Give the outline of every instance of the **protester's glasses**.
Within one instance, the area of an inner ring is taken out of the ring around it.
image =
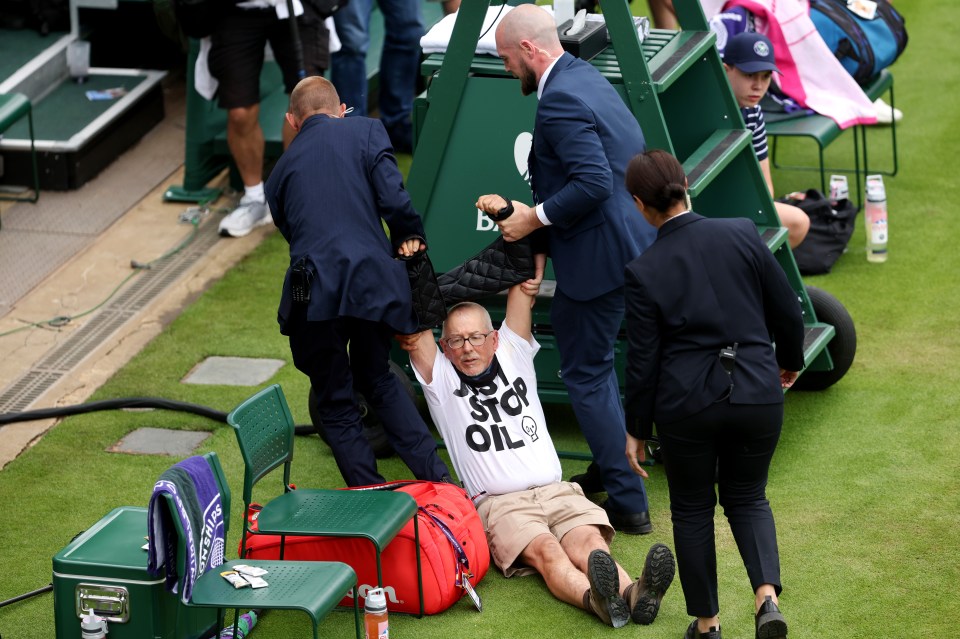
[[[461,336],[453,336],[446,338],[443,340],[447,347],[454,350],[462,348],[467,340],[474,347],[479,347],[484,344],[488,336],[492,334],[495,331],[491,331],[487,333],[477,333],[465,338]]]

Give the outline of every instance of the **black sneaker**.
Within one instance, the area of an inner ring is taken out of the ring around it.
[[[602,474],[599,468],[595,463],[591,462],[584,473],[578,474],[571,477],[569,481],[580,485],[583,491],[587,494],[604,492],[605,489],[602,481]]]
[[[651,624],[657,616],[662,599],[674,578],[676,569],[674,557],[669,547],[661,543],[655,543],[648,551],[641,576],[624,592],[624,597],[627,602],[631,612],[631,618],[636,623],[644,625]]]
[[[616,563],[607,552],[598,549],[592,551],[588,558],[588,577],[590,585],[589,598],[590,608],[603,622],[616,628],[623,627],[629,621],[630,613],[626,601],[619,595],[619,575]]]

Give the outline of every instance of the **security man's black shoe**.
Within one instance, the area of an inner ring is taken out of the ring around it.
[[[607,513],[611,526],[616,530],[628,534],[647,534],[652,532],[653,528],[647,511],[632,513],[624,513],[614,510],[609,507],[609,502],[605,502],[601,505]]]
[[[684,636],[684,639],[722,639],[720,628],[719,626],[711,627],[707,632],[699,632],[697,624],[697,619],[693,619]]]
[[[604,492],[605,489],[602,480],[602,473],[596,463],[591,462],[584,473],[571,476],[569,481],[580,485],[584,493],[588,494]]]

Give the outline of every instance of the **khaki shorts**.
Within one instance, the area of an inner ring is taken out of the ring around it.
[[[554,484],[501,495],[489,496],[478,505],[477,509],[484,525],[493,561],[507,577],[532,574],[535,570],[518,561],[522,551],[538,536],[545,533],[553,535],[557,540],[562,540],[566,533],[579,526],[594,525],[599,527],[602,535],[609,545],[615,533],[604,510],[586,498],[578,483],[560,482]]]

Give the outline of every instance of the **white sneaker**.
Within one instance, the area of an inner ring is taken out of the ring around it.
[[[272,217],[266,203],[243,196],[240,201],[238,207],[220,221],[219,228],[219,234],[223,236],[242,237],[248,234],[254,229],[272,222]]]
[[[895,121],[898,122],[902,121],[903,114],[900,109],[894,108],[884,102],[883,98],[879,98],[873,102],[877,112],[877,124],[890,124]]]

